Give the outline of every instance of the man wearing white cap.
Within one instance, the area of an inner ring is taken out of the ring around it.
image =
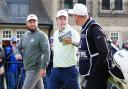
[[[53,53],[54,51],[53,60],[53,67],[51,71],[49,83],[49,89],[61,89],[62,85],[64,85],[69,89],[81,89],[79,88],[78,77],[79,74],[78,69],[76,65],[77,63],[76,53],[77,51],[76,43],[79,42],[79,35],[77,31],[75,29],[71,28],[69,24],[68,23],[68,15],[67,11],[63,10],[59,10],[57,14],[57,19],[56,17],[58,28],[57,32],[56,30],[53,36],[54,41],[53,42]]]
[[[32,14],[28,15],[26,22],[26,25],[29,31],[22,36],[18,44],[14,50],[15,56],[16,54],[16,59],[20,59],[21,61],[22,57],[20,53],[23,52],[23,59],[24,67],[26,71],[26,76],[22,89],[44,89],[43,87],[42,76],[43,78],[46,74],[46,71],[45,71],[50,59],[50,50],[49,43],[47,35],[38,28],[38,20],[36,15]]]
[[[81,34],[81,36],[79,48],[79,70],[81,75],[84,75],[87,82],[84,89],[107,89],[107,83],[106,83],[108,76],[107,61],[108,49],[106,43],[105,37],[102,31],[102,30],[101,26],[94,21],[91,17],[89,17],[86,6],[78,3],[79,4],[75,4],[73,10],[68,13],[73,14],[76,24],[82,27]]]

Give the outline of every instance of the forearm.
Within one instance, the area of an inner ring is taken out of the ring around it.
[[[47,66],[50,60],[50,48],[49,44],[45,44],[47,45],[43,46],[43,56],[42,65],[42,69],[46,69]]]

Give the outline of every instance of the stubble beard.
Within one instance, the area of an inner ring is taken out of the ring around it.
[[[37,28],[36,27],[34,28],[29,28],[28,26],[28,30],[31,32],[35,32]]]

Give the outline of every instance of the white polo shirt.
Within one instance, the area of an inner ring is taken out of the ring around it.
[[[54,56],[53,57],[53,66],[54,68],[59,67],[69,67],[77,64],[77,55],[76,57],[77,49],[79,49],[71,44],[65,45],[59,40],[59,37],[67,33],[71,32],[71,38],[74,40],[72,41],[79,42],[80,38],[79,34],[78,33],[75,29],[72,28],[68,25],[66,29],[63,30],[63,32],[55,31],[53,38],[54,38],[53,47]]]

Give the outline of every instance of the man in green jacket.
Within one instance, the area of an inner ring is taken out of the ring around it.
[[[24,67],[26,71],[26,77],[24,82],[23,87],[22,89],[43,89],[43,85],[42,78],[40,77],[44,77],[46,75],[46,71],[45,71],[50,59],[50,50],[48,38],[45,33],[41,32],[38,27],[38,19],[36,15],[32,14],[31,14],[29,15],[28,16],[26,21],[26,25],[29,31],[24,34],[21,38],[19,44],[18,42],[17,46],[14,51],[16,58],[17,59],[23,59]],[[21,51],[23,54],[23,56],[20,55]]]

